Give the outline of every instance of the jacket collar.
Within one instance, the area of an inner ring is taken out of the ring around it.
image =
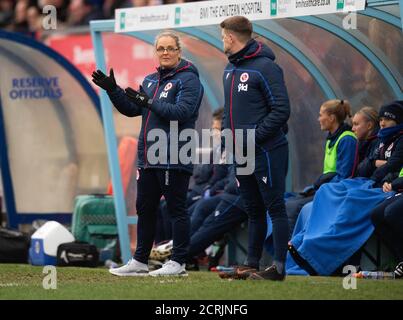
[[[233,54],[228,57],[229,62],[233,64],[237,64],[242,60],[251,58],[255,56],[260,52],[262,48],[262,44],[253,39],[251,39],[246,43],[245,47],[241,49],[241,50]]]
[[[159,67],[158,66],[157,71],[161,80],[167,78],[174,76],[177,73],[188,68],[190,68],[191,64],[187,61],[183,59],[181,59],[181,60],[177,66],[173,68],[168,69]]]
[[[327,140],[330,140],[329,147],[331,147],[334,145],[341,134],[346,131],[351,131],[351,127],[347,124],[343,122],[336,131],[332,134],[329,133],[327,137]]]

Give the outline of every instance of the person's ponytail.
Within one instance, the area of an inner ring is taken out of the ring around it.
[[[336,119],[339,124],[343,123],[347,118],[351,118],[352,117],[350,104],[348,100],[332,99],[334,100],[329,100],[322,104],[322,109],[323,107],[326,113],[335,115]]]

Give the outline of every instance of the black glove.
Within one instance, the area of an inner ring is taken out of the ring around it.
[[[125,89],[126,96],[133,102],[139,106],[146,108],[150,107],[149,106],[149,102],[150,98],[144,93],[144,91],[140,85],[140,92],[133,89],[129,87]]]
[[[106,75],[100,70],[94,71],[92,74],[92,80],[95,84],[108,92],[114,91],[117,87],[116,81],[114,75],[113,69],[111,67],[109,77]]]

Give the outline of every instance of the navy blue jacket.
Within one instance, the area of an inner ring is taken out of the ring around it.
[[[193,176],[195,184],[192,186],[191,190],[201,195],[208,189],[210,189],[210,195],[212,196],[220,192],[222,192],[225,185],[226,178],[228,174],[228,170],[227,165],[215,164],[199,164],[194,167]]]
[[[373,172],[369,169],[368,169],[375,157],[378,151],[377,151],[380,142],[375,133],[375,135],[370,136],[366,141],[359,142],[359,162],[355,174],[356,177],[365,177],[369,178]]]
[[[274,62],[275,56],[271,49],[265,45],[252,39],[247,44],[243,49],[229,57],[229,63],[224,70],[223,81],[225,100],[223,123],[223,129],[231,129],[234,135],[235,129],[245,129],[256,128],[255,141],[259,147],[255,149],[258,153],[262,148],[267,151],[288,143],[287,142],[284,131],[288,119],[290,115],[290,105],[287,90],[284,82],[282,69]],[[244,133],[244,143],[246,135]]]
[[[148,108],[143,108],[131,102],[120,87],[108,94],[112,102],[119,112],[129,117],[142,116],[142,124],[139,138],[137,160],[138,167],[145,168],[183,169],[190,173],[193,172],[193,164],[182,164],[178,158],[177,164],[171,164],[169,155],[170,145],[170,121],[178,121],[178,134],[185,129],[194,129],[204,91],[200,81],[198,72],[194,65],[183,59],[176,68],[169,70],[158,68],[156,72],[145,77],[142,86],[144,91],[152,100]],[[150,164],[146,156],[148,151],[155,141],[148,139],[147,135],[150,130],[157,128],[163,130],[167,135],[167,144],[162,152],[166,153],[167,163]],[[185,141],[178,141],[178,150],[190,140]]]
[[[399,172],[403,163],[403,132],[400,132],[393,136],[384,143],[378,142],[377,148],[375,150],[368,158],[365,162],[363,161],[360,169],[359,176],[368,177],[376,182],[376,186],[381,186],[384,178],[386,178],[389,173],[393,174]],[[382,166],[377,168],[375,165],[376,160],[385,160],[388,162]]]
[[[224,189],[228,175],[229,172],[228,165],[217,164],[213,164],[213,174],[205,188],[206,189],[210,189],[210,195],[212,196],[222,192]]]
[[[400,193],[403,192],[403,177],[399,177],[394,180],[393,180],[391,184],[392,184],[392,189],[395,191]]]
[[[213,165],[209,164],[199,164],[194,166],[193,175],[192,175],[194,183],[189,189],[190,190],[199,195],[203,195],[202,194],[211,177],[213,173]]]

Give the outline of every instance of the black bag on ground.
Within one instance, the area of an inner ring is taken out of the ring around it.
[[[58,246],[57,255],[57,266],[66,266],[89,267],[97,267],[99,259],[99,254],[95,245],[90,244],[81,242],[72,242],[68,243],[65,243]]]
[[[28,263],[28,255],[30,243],[29,237],[21,232],[0,227],[0,263]]]

